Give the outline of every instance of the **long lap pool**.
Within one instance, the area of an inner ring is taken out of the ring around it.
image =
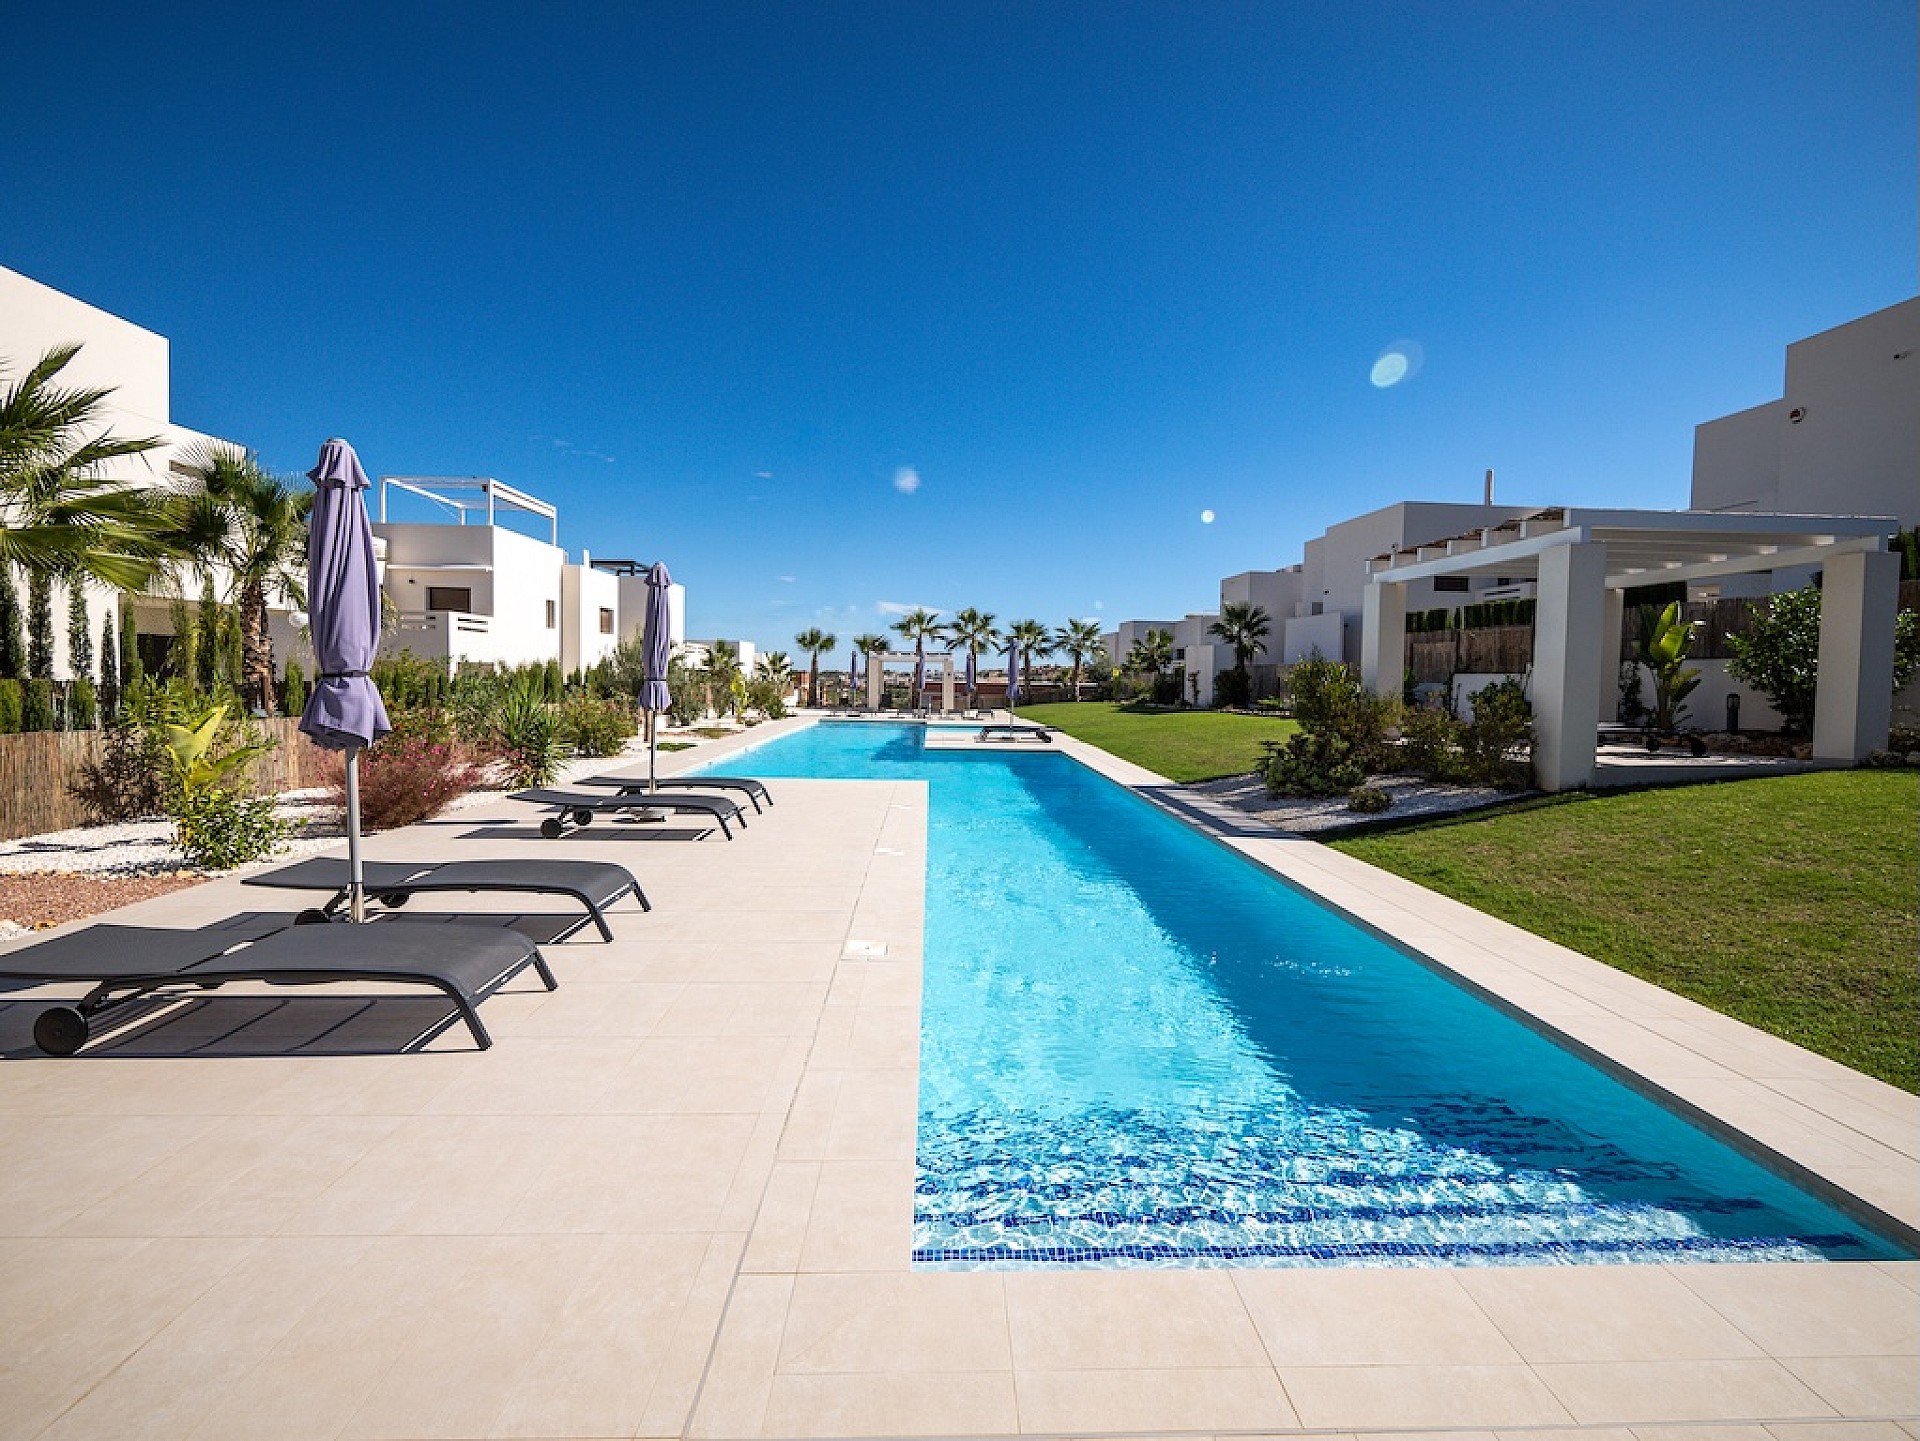
[[[1174,818],[1061,754],[926,750],[920,725],[814,724],[730,759],[727,770],[755,776],[925,780],[931,797],[913,1261],[928,1270],[1050,1266],[1449,1265],[1896,1258],[1904,1251]]]

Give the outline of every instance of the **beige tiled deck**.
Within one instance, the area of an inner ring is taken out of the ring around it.
[[[0,1009],[0,1437],[657,1437],[1400,1434],[1423,1431],[1482,1441],[1582,1434],[1594,1441],[1920,1441],[1920,1265],[924,1274],[909,1268],[925,834],[925,788],[915,784],[789,781],[738,841],[670,841],[643,827],[600,824],[551,844],[508,810],[464,814],[370,843],[374,856],[565,854],[621,859],[641,874],[656,911],[618,913],[611,946],[581,938],[549,949],[561,990],[520,982],[482,1007],[497,1044],[479,1053],[457,1027],[420,1054],[394,1050],[433,1004],[400,997],[349,1010],[316,991],[282,995],[254,1029],[218,1036],[261,1003],[221,994],[117,1050],[61,1061],[26,1053],[30,1003]],[[1920,1221],[1915,1100],[1312,845],[1248,832],[1226,840],[1564,1034],[1911,1222]],[[262,905],[262,893],[219,882],[128,910],[121,918],[187,926]],[[1093,753],[1101,768],[1132,784],[1161,784]]]

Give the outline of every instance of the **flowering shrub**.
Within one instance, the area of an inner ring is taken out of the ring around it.
[[[359,794],[361,825],[365,831],[393,829],[433,817],[481,782],[483,772],[452,744],[419,737],[389,736],[361,754],[359,765]],[[332,799],[344,806],[344,770],[332,789]]]

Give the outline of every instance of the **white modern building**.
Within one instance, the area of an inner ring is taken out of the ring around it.
[[[616,579],[616,614],[619,640],[623,642],[643,635],[648,597],[646,576],[651,567],[649,563],[627,559],[593,558],[590,562],[593,568]],[[680,583],[672,583],[668,589],[669,636],[671,646],[680,647],[686,645],[686,590]]]
[[[110,434],[119,439],[155,438],[161,443],[153,450],[108,462],[102,474],[130,485],[177,485],[196,472],[196,461],[209,447],[239,445],[174,423],[171,416],[170,341],[165,337],[11,270],[0,268],[0,382],[12,384],[55,347],[79,344],[80,350],[58,375],[60,387],[109,390],[100,410]],[[183,592],[177,577],[160,576],[133,603],[139,634],[155,637],[172,637],[171,605]],[[118,616],[122,596],[116,591],[89,584],[85,590],[98,667],[98,640],[104,619]],[[67,639],[66,588],[55,585],[55,677],[73,679]],[[275,627],[277,656],[284,657],[292,632],[282,609]],[[23,603],[25,583],[15,578]],[[197,586],[187,588],[189,599],[198,594]]]
[[[1404,547],[1373,560],[1365,594],[1361,667],[1363,684],[1380,694],[1399,691],[1409,596],[1420,583],[1444,576],[1524,576],[1538,584],[1530,692],[1536,736],[1534,764],[1538,785],[1550,792],[1587,786],[1596,780],[1595,753],[1599,724],[1612,719],[1625,590],[1661,583],[1695,583],[1816,566],[1825,572],[1813,741],[1813,758],[1847,764],[1886,744],[1891,708],[1898,558],[1886,549],[1891,518],[1570,509],[1548,511],[1444,543]]]
[[[1890,516],[1904,528],[1920,524],[1920,299],[1916,297],[1788,345],[1782,397],[1696,427],[1690,507],[1696,511]]]
[[[620,562],[596,564],[588,553],[575,563],[557,543],[558,515],[552,504],[489,477],[386,477],[378,481],[375,535],[387,547],[383,586],[397,616],[381,640],[384,653],[406,652],[452,666],[513,666],[557,659],[566,673],[589,667],[610,656],[624,634],[636,634],[644,619],[645,585],[639,581],[630,606]],[[390,507],[401,497],[439,509],[455,518],[439,522],[397,521]],[[677,588],[678,615],[684,616],[684,592]],[[513,528],[507,519],[516,518],[535,533]]]

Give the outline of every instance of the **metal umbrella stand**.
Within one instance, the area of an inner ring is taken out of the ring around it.
[[[368,673],[380,642],[380,596],[372,533],[363,497],[370,483],[351,445],[336,437],[325,442],[316,465],[308,474],[316,489],[309,530],[308,607],[317,678],[301,716],[300,729],[322,748],[345,752],[345,793],[349,872],[349,917],[355,924],[365,920],[365,883],[361,858],[358,773],[360,753],[392,728],[383,702]]]
[[[649,760],[649,792],[657,792],[657,717],[670,708],[671,698],[667,677],[672,647],[670,594],[671,576],[664,562],[656,562],[646,573],[647,596],[643,621],[643,681],[638,699],[645,718]]]

